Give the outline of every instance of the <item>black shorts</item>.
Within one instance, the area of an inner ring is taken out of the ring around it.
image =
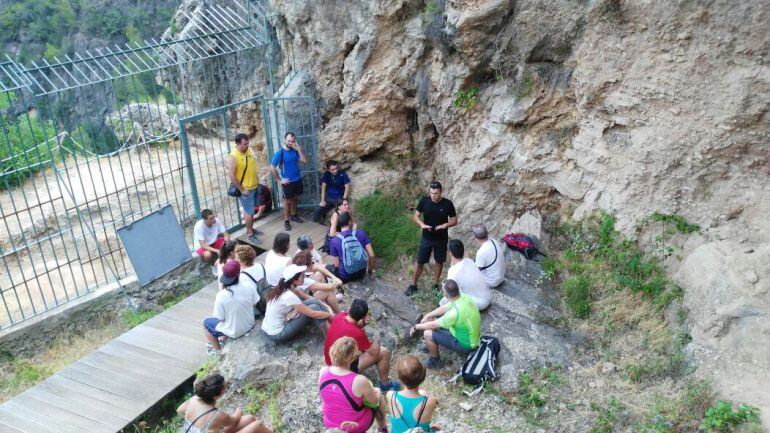
[[[292,199],[300,196],[303,192],[303,184],[301,179],[295,182],[290,182],[286,185],[282,185],[283,195],[284,199]]]
[[[432,331],[432,339],[436,344],[444,347],[456,353],[466,355],[470,353],[473,349],[468,349],[461,345],[459,341],[453,336],[449,330],[442,328]]]
[[[448,241],[446,240],[435,241],[422,238],[419,245],[417,256],[417,264],[421,265],[429,263],[431,254],[432,253],[436,263],[443,263],[446,261],[447,249],[447,245]]]

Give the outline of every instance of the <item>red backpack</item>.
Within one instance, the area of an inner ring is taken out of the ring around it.
[[[534,243],[530,237],[522,233],[507,233],[501,240],[510,248],[515,251],[517,251],[524,255],[528,259],[532,259],[538,254],[545,256],[545,255],[537,250]]]

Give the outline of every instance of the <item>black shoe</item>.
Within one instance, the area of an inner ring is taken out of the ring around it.
[[[407,296],[411,296],[416,292],[418,291],[418,287],[416,285],[412,284],[408,286],[408,287],[404,293]]]
[[[441,291],[439,284],[435,284],[432,286],[432,290],[437,293]]]
[[[291,215],[290,218],[291,221],[294,222],[299,223],[303,223],[304,221],[304,220],[296,215]]]
[[[289,220],[285,220],[284,223],[284,228],[286,231],[290,231],[291,229],[291,225]]]

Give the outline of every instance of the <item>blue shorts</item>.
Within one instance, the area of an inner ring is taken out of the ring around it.
[[[467,349],[463,346],[460,343],[447,329],[441,328],[442,329],[437,329],[432,332],[432,338],[433,342],[450,350],[457,353],[466,355],[474,349]]]
[[[255,190],[248,190],[248,196],[240,195],[239,199],[241,206],[244,212],[249,215],[253,215],[256,213],[256,209],[258,201],[258,196],[256,188]]]
[[[218,338],[226,335],[216,330],[216,326],[222,321],[214,317],[211,317],[203,319],[203,325],[207,332],[213,336]]]

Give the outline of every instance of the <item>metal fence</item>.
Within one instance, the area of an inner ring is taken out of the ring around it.
[[[218,210],[230,226],[241,222],[236,205],[225,198],[224,157],[230,149],[231,130],[259,130],[264,117],[259,113],[264,94],[270,96],[290,72],[288,60],[281,52],[276,33],[270,22],[272,12],[264,1],[234,2],[217,6],[205,5],[185,16],[192,25],[185,28],[184,35],[107,48],[21,65],[8,58],[0,67],[0,330],[91,292],[98,287],[133,274],[115,230],[170,204],[189,236],[198,214],[197,202]],[[161,241],[147,248],[163,248]]]

